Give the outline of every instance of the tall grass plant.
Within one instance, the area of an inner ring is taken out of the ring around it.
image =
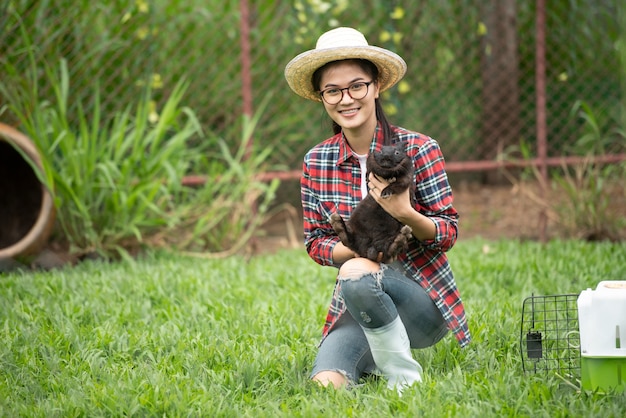
[[[544,184],[544,179],[537,166],[532,165],[519,176],[504,172],[508,179],[531,200],[544,209],[549,216],[562,230],[566,238],[597,240],[626,240],[626,220],[623,215],[623,206],[626,202],[626,188],[623,183],[626,173],[626,162],[610,164],[603,163],[600,159],[613,153],[617,154],[626,150],[626,128],[622,125],[623,121],[618,113],[611,115],[606,112],[599,112],[583,101],[577,101],[571,110],[572,121],[581,124],[580,135],[567,151],[573,155],[580,157],[580,161],[570,165],[564,163],[557,167],[550,169],[548,183]],[[519,147],[514,147],[506,152],[503,159],[511,159],[514,154],[530,161],[533,157],[529,144],[522,142]]]
[[[149,89],[125,110],[108,117],[100,111],[100,89],[96,80],[91,110],[86,112],[79,103],[72,106],[78,111],[70,115],[70,77],[66,61],[62,60],[57,70],[44,66],[54,93],[54,101],[41,99],[35,79],[29,91],[2,84],[3,94],[11,99],[10,109],[20,120],[20,127],[34,142],[42,155],[44,170],[40,179],[53,192],[57,208],[58,230],[57,239],[68,243],[72,253],[81,255],[95,252],[105,256],[124,255],[143,244],[175,246],[179,248],[221,253],[241,249],[258,230],[273,198],[278,182],[265,183],[257,179],[257,172],[262,171],[271,148],[260,151],[248,145],[259,117],[243,117],[241,137],[231,141],[203,131],[193,110],[182,105],[188,84],[182,80],[174,87],[162,108],[157,108]],[[183,177],[192,172],[207,174],[208,182],[196,188],[183,187]],[[39,73],[32,59],[31,74]],[[237,152],[231,153],[232,143],[238,143]],[[219,149],[219,154],[207,152],[212,147]]]
[[[259,146],[252,143],[253,133],[265,108],[264,104],[253,117],[243,116],[241,136],[235,151],[230,150],[234,147],[225,139],[216,136],[213,140],[220,154],[207,153],[203,156],[194,169],[198,172],[206,174],[206,183],[197,189],[186,189],[186,194],[180,198],[173,210],[179,220],[176,224],[163,229],[152,241],[159,246],[165,245],[209,257],[220,257],[230,255],[242,250],[254,236],[261,233],[261,226],[269,218],[282,209],[282,205],[272,206],[280,183],[277,179],[266,181],[259,178],[259,174],[268,170],[267,161],[274,148],[270,146]]]
[[[182,177],[195,155],[186,146],[187,140],[202,132],[192,111],[179,107],[186,87],[183,83],[178,85],[159,114],[152,116],[148,97],[139,99],[135,110],[129,108],[108,120],[103,120],[98,101],[99,89],[94,89],[95,98],[93,110],[88,114],[79,107],[78,114],[71,117],[78,123],[71,124],[68,112],[70,80],[65,62],[61,61],[58,73],[49,72],[49,78],[55,93],[55,102],[39,101],[35,89],[28,102],[13,100],[12,107],[22,123],[21,127],[33,140],[42,154],[46,176],[45,181],[54,194],[60,228],[64,237],[69,241],[74,252],[106,252],[121,249],[131,241],[140,242],[144,236],[176,220],[167,216],[173,199],[180,190]]]

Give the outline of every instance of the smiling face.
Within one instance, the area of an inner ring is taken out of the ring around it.
[[[321,91],[329,89],[345,89],[356,83],[366,83],[374,81],[367,89],[367,93],[363,98],[356,100],[349,95],[347,90],[343,90],[343,97],[338,103],[332,105],[322,101],[328,114],[338,125],[342,127],[345,133],[351,132],[355,134],[369,134],[371,138],[377,123],[375,101],[379,96],[379,88],[373,75],[359,61],[349,60],[332,62],[321,69],[318,88]]]

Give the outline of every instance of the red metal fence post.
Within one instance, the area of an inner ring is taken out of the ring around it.
[[[253,112],[252,78],[251,75],[251,58],[250,35],[250,14],[249,5],[247,0],[240,0],[240,44],[241,50],[240,54],[241,66],[242,96],[243,107],[242,110],[244,115],[249,118],[252,118]],[[248,138],[246,156],[247,159],[252,150],[253,142],[252,138]]]
[[[241,66],[242,94],[242,99],[243,105],[242,110],[245,118],[251,119],[253,116],[253,100],[252,87],[251,64],[250,29],[250,15],[249,4],[247,0],[240,0],[240,42],[241,50],[240,54]],[[243,159],[248,159],[252,153],[253,145],[253,133],[250,133],[251,137],[246,138],[246,151]],[[253,201],[251,207],[252,211],[255,217],[258,212],[257,202]],[[254,248],[257,244],[257,239],[253,236],[250,240]]]
[[[538,167],[540,175],[540,186],[541,200],[544,201],[547,197],[548,174],[547,165],[547,134],[546,111],[546,69],[545,46],[545,18],[546,20],[545,0],[537,0],[536,31],[536,93],[537,139]],[[547,238],[547,214],[545,206],[541,208],[539,219],[539,238],[541,242],[546,242]]]

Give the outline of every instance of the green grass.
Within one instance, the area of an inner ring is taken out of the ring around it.
[[[467,417],[483,416],[625,416],[626,397],[580,393],[554,376],[523,374],[519,349],[519,333],[522,300],[529,295],[577,293],[604,280],[623,280],[626,269],[626,244],[593,244],[578,242],[555,242],[545,245],[529,242],[471,240],[459,242],[450,255],[466,306],[475,342],[468,348],[460,350],[451,335],[433,348],[413,352],[426,369],[425,382],[399,396],[379,380],[370,380],[354,391],[322,389],[308,380],[334,279],[334,269],[317,267],[302,250],[285,251],[274,255],[245,259],[203,260],[162,252],[149,254],[134,262],[105,263],[93,260],[65,270],[6,274],[0,277],[0,416],[169,416],[254,417],[330,416],[351,417],[408,416]]]

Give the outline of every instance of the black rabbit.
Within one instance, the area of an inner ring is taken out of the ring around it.
[[[330,220],[331,225],[339,237],[342,243],[360,256],[365,257],[373,261],[388,263],[393,261],[401,252],[406,251],[412,232],[410,227],[402,224],[383,209],[369,193],[356,207],[346,223],[338,213],[332,214]],[[410,188],[411,201],[414,201],[413,174],[413,161],[406,153],[404,143],[399,143],[393,146],[383,146],[380,152],[371,152],[366,163],[368,178],[371,172],[379,178],[387,180],[391,183],[380,192],[382,197],[401,193]]]

